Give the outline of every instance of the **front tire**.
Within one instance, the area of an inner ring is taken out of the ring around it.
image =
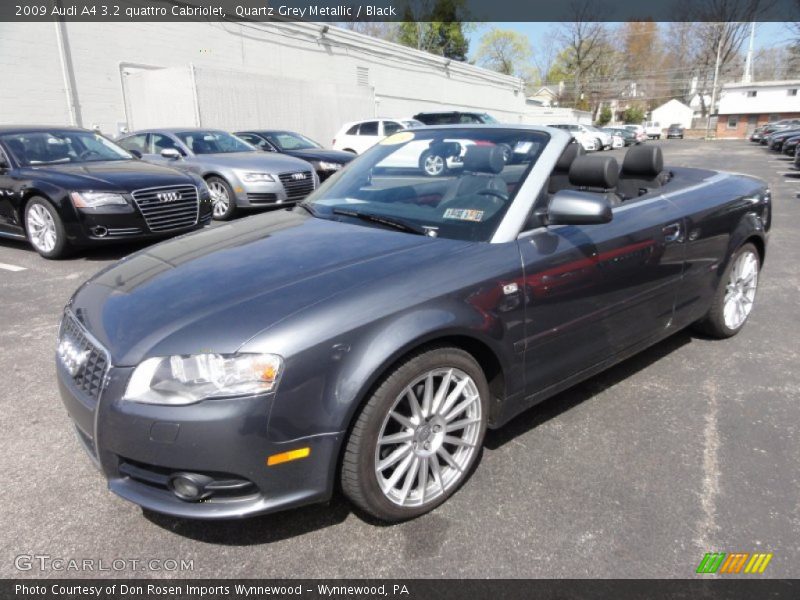
[[[234,192],[226,180],[216,176],[211,176],[206,179],[207,184],[211,193],[212,211],[212,215],[214,220],[224,221],[232,218],[237,210]]]
[[[760,255],[753,244],[749,243],[740,247],[732,256],[721,278],[710,309],[706,316],[694,326],[699,330],[714,337],[722,339],[736,335],[744,326],[751,312],[756,294],[760,269]]]
[[[443,155],[433,152],[428,151],[423,154],[420,159],[420,168],[424,171],[427,176],[436,177],[443,175],[447,170],[447,164],[446,159]]]
[[[50,202],[40,197],[33,197],[25,207],[25,229],[29,242],[42,257],[49,259],[56,259],[64,257],[68,253],[69,247],[64,226],[60,217]]]
[[[485,435],[489,404],[489,388],[482,370],[473,357],[465,351],[451,347],[436,347],[413,355],[391,371],[382,381],[359,413],[347,441],[341,469],[341,484],[345,495],[362,510],[384,521],[395,522],[413,518],[428,512],[446,501],[466,480],[477,462]]]

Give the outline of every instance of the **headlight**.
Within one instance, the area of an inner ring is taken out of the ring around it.
[[[240,175],[244,182],[272,182],[276,181],[273,175],[268,173],[256,172],[245,172]]]
[[[326,171],[335,171],[340,169],[344,166],[342,164],[338,163],[323,161],[319,161],[314,164],[317,170]]]
[[[110,205],[129,205],[122,194],[103,192],[73,192],[69,195],[75,207],[82,208],[90,207],[91,208]]]
[[[200,355],[160,357],[147,359],[136,367],[127,386],[124,399],[142,403],[168,405],[186,405],[209,399],[250,395],[269,392],[275,389],[282,370],[282,358],[271,354],[242,354],[238,355],[198,354]]]

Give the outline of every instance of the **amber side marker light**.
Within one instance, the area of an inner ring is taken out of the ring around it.
[[[273,455],[267,458],[267,465],[272,466],[308,457],[310,454],[310,447],[305,447]]]

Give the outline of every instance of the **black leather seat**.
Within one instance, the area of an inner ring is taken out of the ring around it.
[[[606,194],[612,205],[618,205],[621,201],[616,191],[619,178],[619,165],[614,157],[590,156],[577,156],[573,161],[569,173],[569,183],[575,189]]]
[[[502,150],[496,146],[476,146],[469,146],[464,156],[462,173],[456,181],[445,194],[438,206],[445,208],[454,201],[462,204],[464,198],[471,197],[473,202],[481,199],[494,203],[503,203],[502,197],[508,197],[508,188],[504,179],[499,176],[505,166]],[[486,194],[485,191],[493,191],[497,194]]]
[[[572,164],[576,157],[586,155],[583,147],[578,143],[569,143],[557,161],[548,181],[548,193],[553,194],[564,189],[568,189],[572,187],[569,181],[569,172]]]
[[[663,165],[663,155],[660,147],[643,145],[641,146],[632,146],[626,153],[620,174],[617,190],[624,200],[628,200],[636,198],[662,186],[665,180]]]

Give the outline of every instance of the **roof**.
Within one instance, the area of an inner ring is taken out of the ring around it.
[[[655,108],[652,112],[654,112],[662,108],[667,106],[676,104],[680,105],[680,107],[684,108],[688,111],[694,111],[691,107],[684,103],[674,98]]]
[[[800,80],[794,79],[796,80],[783,80],[761,81],[745,83],[741,82],[736,82],[723,84],[723,89],[733,89],[759,87],[785,87],[789,88],[794,87],[800,87]]]

